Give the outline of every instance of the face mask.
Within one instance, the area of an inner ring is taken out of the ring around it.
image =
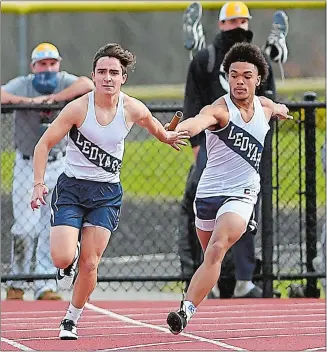
[[[249,43],[252,41],[253,37],[253,32],[249,30],[245,30],[241,28],[235,28],[235,29],[227,31],[223,31],[221,34],[222,40],[223,38],[224,43],[228,48],[232,47],[235,43],[243,42],[247,42]]]
[[[43,94],[49,94],[53,93],[59,82],[58,72],[42,72],[38,73],[35,73],[32,82],[33,87],[40,93]]]

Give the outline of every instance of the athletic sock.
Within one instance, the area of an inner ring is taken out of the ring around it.
[[[196,311],[196,307],[194,305],[191,301],[184,301],[183,304],[183,310],[185,311],[187,318],[187,320],[188,322]]]
[[[76,325],[81,315],[84,308],[84,307],[80,309],[73,306],[72,303],[70,303],[68,308],[64,319],[72,320]]]

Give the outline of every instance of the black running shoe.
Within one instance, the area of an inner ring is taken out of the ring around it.
[[[175,335],[177,335],[182,332],[185,328],[188,322],[187,315],[183,308],[184,298],[184,292],[183,294],[183,298],[180,305],[180,309],[176,312],[170,312],[168,315],[167,319],[167,323],[169,326],[170,331]]]
[[[289,28],[288,15],[283,11],[277,11],[273,17],[273,21],[271,30],[264,48],[265,53],[269,56],[272,61],[277,62],[286,63],[288,56],[288,50],[286,42],[286,38],[288,33]]]
[[[187,324],[187,318],[186,313],[182,310],[180,310],[176,312],[170,312],[168,315],[167,319],[167,323],[169,326],[170,331],[175,335],[177,335],[182,332],[185,328]]]
[[[206,46],[204,33],[203,28],[201,21],[202,15],[202,7],[200,3],[194,2],[186,9],[183,15],[183,28],[184,46],[190,53],[191,60],[195,54],[200,50]]]
[[[62,340],[76,340],[78,339],[77,330],[76,324],[71,320],[67,319],[63,319],[60,325],[60,329],[59,338]]]

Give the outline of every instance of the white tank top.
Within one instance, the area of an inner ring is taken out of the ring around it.
[[[80,128],[73,126],[69,133],[68,140],[65,170],[65,174],[70,177],[101,182],[106,182],[115,183],[120,182],[120,172],[124,151],[124,141],[130,130],[127,125],[124,114],[124,93],[120,92],[116,114],[111,122],[107,126],[100,125],[96,118],[94,96],[94,91],[88,94],[88,107],[86,117]]]
[[[201,198],[205,198],[213,196],[242,196],[250,199],[255,202],[260,189],[260,184],[259,167],[266,135],[270,128],[265,116],[263,108],[258,97],[254,96],[254,114],[252,118],[249,122],[245,122],[242,118],[240,111],[233,103],[228,93],[224,97],[229,113],[229,122],[225,127],[216,131],[212,131],[206,130],[206,144],[208,160],[198,185],[196,197]]]

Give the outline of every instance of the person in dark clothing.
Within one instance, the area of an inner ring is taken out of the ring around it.
[[[196,116],[203,107],[211,103],[228,92],[229,88],[222,65],[225,55],[236,42],[245,42],[252,43],[253,33],[249,28],[249,22],[251,16],[245,3],[239,2],[227,2],[220,11],[218,24],[220,31],[214,39],[213,43],[206,48],[202,48],[205,42],[201,21],[202,9],[199,3],[192,3],[185,12],[183,18],[184,24],[183,28],[184,34],[185,46],[188,50],[192,50],[192,60],[189,66],[185,90],[184,105],[184,119]],[[207,160],[205,133],[202,132],[190,139],[195,161],[190,169],[183,198],[181,204],[178,229],[178,245],[181,264],[182,274],[185,279],[187,289],[190,279],[202,262],[203,254],[195,229],[193,204],[198,183]],[[236,297],[243,298],[257,298],[262,297],[262,290],[252,282],[254,272],[256,268],[255,247],[255,234],[257,230],[257,225],[259,210],[257,205],[247,231],[237,243],[233,246],[226,256],[222,266],[222,275],[217,286],[211,291],[211,298],[219,297],[224,298]],[[275,81],[270,61],[267,54],[265,55],[269,68],[269,74],[265,84],[259,86],[256,94],[266,96],[274,101],[276,93]],[[287,15],[273,19],[281,23],[272,23],[277,38],[285,40],[287,30],[276,32],[277,27],[288,29]],[[234,277],[225,280],[224,276],[229,275],[234,272]],[[266,140],[272,136],[271,129]],[[268,53],[266,44],[264,52]],[[273,45],[272,39],[269,45]]]

